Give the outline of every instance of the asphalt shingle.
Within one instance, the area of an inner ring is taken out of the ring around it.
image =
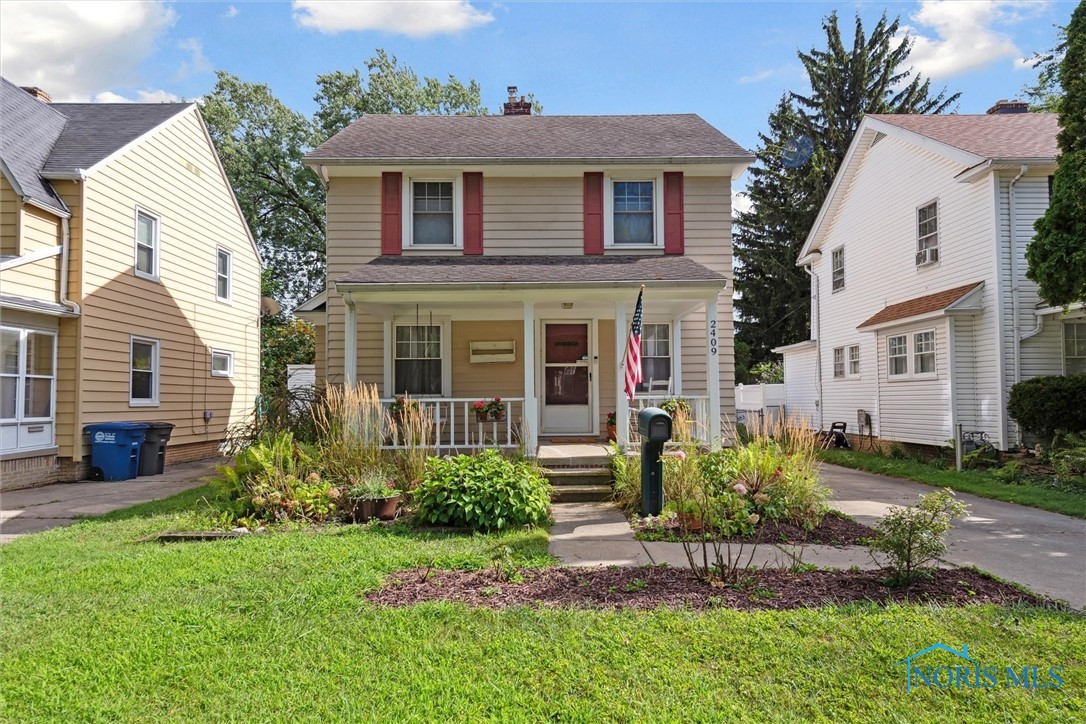
[[[191,107],[191,103],[130,104],[126,103],[56,103],[51,107],[68,118],[68,123],[54,145],[42,171],[44,176],[70,174],[89,168],[174,116]]]
[[[971,284],[889,305],[859,325],[858,329],[884,323],[906,319],[915,316],[945,309],[982,284],[984,282],[976,282]]]
[[[871,114],[871,118],[914,132],[950,146],[990,159],[1054,159],[1060,154],[1056,139],[1059,129],[1057,113],[1011,113],[1010,114],[948,115]]]
[[[54,144],[66,125],[67,118],[49,105],[37,100],[25,91],[0,77],[0,156],[18,192],[39,204],[63,213],[67,213],[67,207],[48,183],[41,178],[40,171],[45,163]]]

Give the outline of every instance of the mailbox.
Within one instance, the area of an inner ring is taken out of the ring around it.
[[[643,517],[660,515],[663,507],[663,471],[662,458],[664,443],[671,439],[672,431],[672,420],[668,413],[659,408],[646,408],[638,412],[638,427],[641,440],[641,513]]]
[[[666,442],[672,438],[672,419],[667,412],[659,408],[651,407],[639,411],[638,416],[639,433],[642,439],[654,442]]]

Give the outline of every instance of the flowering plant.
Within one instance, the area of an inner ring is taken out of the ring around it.
[[[390,412],[395,413],[413,412],[419,410],[419,401],[411,398],[405,395],[397,398],[390,404],[389,408]]]
[[[615,426],[617,423],[616,411],[612,411],[607,413],[606,422],[607,426]]]
[[[475,403],[475,409],[485,413],[489,416],[496,419],[505,411],[505,405],[500,397],[495,397],[488,400],[480,400]]]

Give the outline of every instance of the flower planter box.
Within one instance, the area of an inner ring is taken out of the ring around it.
[[[400,496],[396,495],[380,499],[361,499],[353,501],[353,507],[351,511],[352,520],[357,523],[364,523],[375,518],[382,520],[394,520]]]

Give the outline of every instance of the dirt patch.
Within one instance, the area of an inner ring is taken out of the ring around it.
[[[765,544],[812,544],[842,546],[861,545],[864,540],[875,537],[875,530],[838,514],[831,513],[824,516],[820,524],[809,532],[799,526],[783,522],[768,522],[760,526],[759,533],[752,537],[745,538],[737,536],[730,537],[731,542],[751,542],[756,539]],[[716,538],[701,531],[688,531],[676,518],[654,525],[646,524],[644,519],[636,519],[630,523],[635,528],[635,537],[640,540],[678,542],[684,540],[698,541]]]
[[[630,567],[586,568],[554,567],[520,570],[521,582],[502,581],[494,571],[402,571],[389,576],[382,588],[365,596],[373,603],[386,606],[406,606],[424,602],[445,601],[496,609],[520,605],[570,608],[651,610],[662,606],[699,610],[725,608],[744,610],[783,610],[862,601],[884,604],[892,602],[932,602],[946,605],[1040,603],[1042,599],[970,569],[936,570],[931,577],[904,588],[892,588],[881,582],[882,572],[817,571],[798,573],[770,570],[753,572],[741,586],[717,586],[698,582],[689,571],[665,567]]]

